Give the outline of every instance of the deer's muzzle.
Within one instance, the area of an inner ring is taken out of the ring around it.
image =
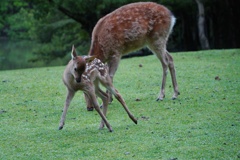
[[[78,78],[75,79],[77,83],[80,83],[81,82],[81,78],[82,77]]]

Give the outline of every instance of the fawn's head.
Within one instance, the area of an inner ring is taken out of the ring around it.
[[[71,53],[73,65],[71,69],[71,72],[74,77],[74,78],[78,84],[79,83],[81,82],[81,77],[83,73],[85,70],[86,66],[86,62],[84,58],[80,56],[77,56],[77,54],[74,46],[72,47],[72,51]]]
[[[76,52],[74,45],[72,48],[72,52],[71,53],[73,65],[71,69],[71,72],[73,76],[77,83],[80,83],[81,81],[82,74],[85,72],[86,67],[86,63],[88,63],[88,62],[93,60],[96,57],[91,56],[86,57],[78,56]]]

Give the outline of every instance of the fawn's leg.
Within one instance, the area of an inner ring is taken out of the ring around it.
[[[59,130],[61,130],[62,129],[64,125],[67,112],[68,109],[71,101],[73,99],[75,92],[73,91],[68,90],[68,91],[64,107],[60,122],[59,126]]]
[[[102,103],[103,113],[105,117],[106,117],[108,106],[108,102],[109,98],[108,100],[108,94],[103,91],[98,87],[96,87],[96,92],[97,96],[98,96],[102,99],[103,105]],[[104,127],[104,122],[105,121],[101,120],[100,127],[98,128],[103,129]]]
[[[94,90],[92,89],[90,89],[86,92],[85,92],[89,99],[92,103],[95,109],[101,117],[104,122],[108,128],[111,133],[113,131],[112,128],[108,122],[105,116],[102,112],[99,106],[97,101],[96,96],[94,93]]]
[[[132,121],[136,124],[137,124],[137,120],[132,114],[128,108],[124,100],[120,94],[112,85],[113,84],[108,84],[108,86],[106,86],[108,89],[115,97],[122,105],[125,110],[130,118],[131,120],[132,118]]]

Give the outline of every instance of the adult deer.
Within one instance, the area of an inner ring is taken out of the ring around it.
[[[147,46],[157,57],[160,61],[162,65],[163,70],[162,83],[159,96],[158,96],[157,100],[162,100],[165,96],[165,88],[167,72],[168,68],[169,68],[171,75],[174,92],[172,99],[176,99],[179,94],[175,71],[173,60],[172,56],[167,52],[166,47],[167,41],[170,34],[175,23],[175,18],[171,12],[165,7],[161,5],[155,3],[149,2],[139,2],[126,5],[119,8],[99,20],[93,30],[92,34],[92,38],[91,45],[89,53],[90,56],[94,56],[99,59],[103,62],[108,64],[109,68],[109,74],[112,80],[115,73],[118,67],[121,56],[128,53]],[[89,111],[92,108],[88,99],[88,107]]]
[[[127,107],[125,102],[118,91],[114,88],[112,84],[111,79],[108,73],[108,69],[107,65],[105,65],[98,59],[93,56],[87,56],[85,57],[77,56],[74,46],[73,45],[71,56],[72,54],[72,59],[67,65],[63,75],[63,81],[66,87],[68,92],[63,111],[59,126],[59,130],[63,128],[65,122],[65,118],[71,101],[77,91],[82,90],[89,99],[91,103],[99,114],[101,116],[102,120],[100,124],[100,129],[104,128],[105,123],[111,133],[112,132],[112,128],[108,122],[106,118],[108,103],[108,95],[100,89],[99,84],[100,83],[110,91],[122,105],[129,116],[135,124],[137,124],[137,120],[132,114]],[[96,98],[96,95],[102,99],[103,103],[103,114],[101,111]]]

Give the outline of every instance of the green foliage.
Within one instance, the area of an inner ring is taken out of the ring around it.
[[[81,92],[77,93],[70,106],[67,116],[65,128],[59,132],[58,126],[66,94],[66,90],[61,79],[64,67],[54,67],[7,71],[0,71],[0,99],[1,103],[0,110],[0,159],[110,159],[136,159],[140,160],[155,159],[238,159],[240,155],[239,149],[240,147],[239,102],[240,88],[239,78],[240,56],[240,50],[208,50],[210,51],[173,53],[181,95],[175,101],[171,101],[172,87],[169,73],[167,80],[166,99],[160,102],[155,101],[160,85],[162,70],[159,61],[153,56],[128,59],[122,60],[114,80],[115,86],[123,96],[132,113],[138,118],[138,125],[133,124],[121,106],[115,99],[110,106],[107,117],[115,132],[109,133],[106,128],[102,130],[97,129],[100,122],[100,118],[96,111],[86,112],[84,97]],[[137,97],[141,101],[136,101]]]
[[[27,12],[26,8],[29,9],[28,4],[26,2],[22,1],[16,1],[2,0],[0,3],[0,36],[7,36],[11,38],[24,38],[24,40],[27,36],[24,32],[31,28],[31,24],[30,26],[32,19],[33,21],[32,13],[28,13],[29,10]]]
[[[40,47],[35,49],[34,53],[37,57],[31,61],[35,61],[42,60],[49,63],[50,62],[57,58],[62,58],[70,51],[71,47],[71,45],[75,44],[77,46],[81,44],[85,44],[86,42],[90,43],[89,37],[88,33],[81,29],[81,25],[75,21],[64,16],[64,15],[54,11],[55,12],[50,12],[48,16],[43,19],[39,20],[40,23],[36,25],[36,31],[35,29],[36,38],[37,42],[41,43]],[[87,54],[89,45],[84,45],[84,49],[82,50],[83,54]]]
[[[22,39],[20,40],[26,39],[28,40],[32,38],[31,35],[32,31],[33,33],[34,26],[37,22],[35,20],[33,16],[33,14],[32,10],[27,10],[23,8],[22,7],[18,13],[19,14],[14,14],[8,17],[7,20],[9,24],[9,28],[7,31],[8,37],[12,39],[17,40]]]
[[[33,58],[33,54],[32,53],[35,47],[37,46],[35,42],[27,41],[8,41],[4,39],[2,40],[0,40],[0,70],[14,69],[23,68],[39,67],[44,66],[44,63],[40,62],[36,63],[33,63],[29,62],[29,59]]]

